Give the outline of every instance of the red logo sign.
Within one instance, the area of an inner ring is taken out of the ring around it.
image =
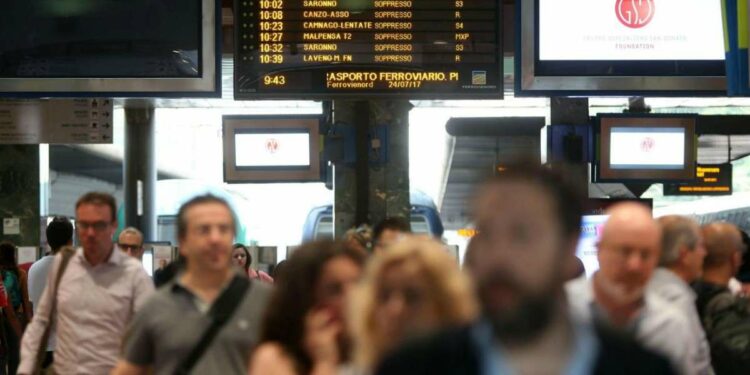
[[[655,145],[655,141],[653,138],[647,137],[643,139],[641,143],[641,147],[642,151],[647,153],[652,151],[654,149]]]
[[[280,145],[279,144],[278,140],[273,138],[271,138],[266,141],[266,147],[267,151],[271,154],[275,154],[278,150]]]
[[[645,27],[652,19],[655,12],[654,0],[616,0],[616,14],[619,21],[627,27],[635,29]]]

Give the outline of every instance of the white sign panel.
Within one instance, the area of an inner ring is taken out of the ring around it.
[[[588,60],[599,61],[642,60],[646,61],[663,60],[724,60],[724,49],[721,2],[717,0],[539,0],[539,48],[540,60],[584,61]]]
[[[682,169],[684,165],[685,151],[685,131],[681,128],[623,128],[613,127],[611,133],[610,158],[610,165],[612,169]]]
[[[271,133],[267,134],[253,133],[244,134],[240,133],[235,135],[235,140],[236,166],[241,167],[269,167],[292,166],[306,167],[310,165],[310,137],[308,133]]]
[[[104,98],[90,99],[18,100],[0,100],[0,144],[103,144],[112,143],[113,137],[112,122],[113,100]]]
[[[18,235],[21,233],[20,228],[20,218],[3,218],[3,235]]]

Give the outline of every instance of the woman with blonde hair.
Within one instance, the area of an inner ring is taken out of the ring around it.
[[[354,359],[359,370],[371,371],[386,354],[408,339],[432,333],[439,329],[471,323],[477,315],[477,306],[468,277],[461,272],[455,259],[449,255],[443,244],[429,238],[411,236],[400,241],[384,253],[374,257],[366,269],[364,278],[353,296],[350,323],[356,346]]]

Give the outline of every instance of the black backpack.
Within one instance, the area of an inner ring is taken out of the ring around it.
[[[701,311],[702,321],[711,350],[712,364],[717,375],[748,374],[750,367],[750,300],[735,296],[727,289],[715,291],[705,299],[706,303]]]

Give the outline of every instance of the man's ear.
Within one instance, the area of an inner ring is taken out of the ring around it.
[[[678,262],[683,263],[684,263],[689,252],[693,251],[694,250],[690,250],[686,245],[685,247],[684,245],[679,248],[678,261]]]

